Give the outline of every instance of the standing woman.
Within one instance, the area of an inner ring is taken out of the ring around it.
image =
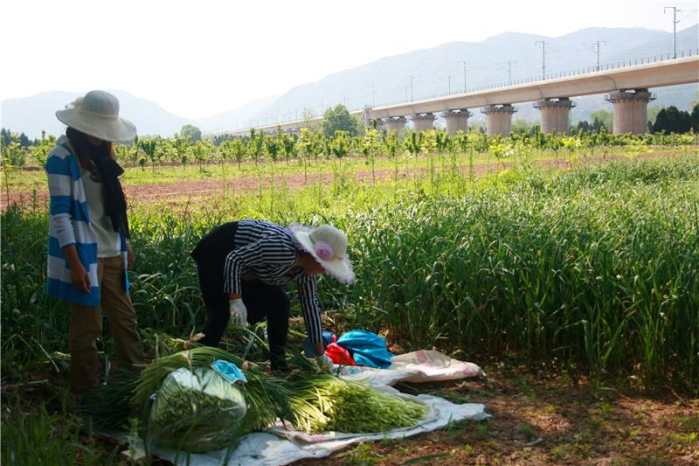
[[[124,193],[118,178],[124,172],[114,159],[113,143],[128,143],[134,140],[137,131],[133,124],[119,117],[119,101],[112,95],[103,91],[91,91],[71,104],[68,108],[56,112],[57,119],[68,126],[65,136],[61,136],[49,155],[46,165],[50,197],[50,215],[48,261],[48,295],[69,302],[71,310],[69,333],[69,347],[71,355],[71,389],[77,396],[99,384],[100,365],[96,341],[102,334],[102,310],[108,315],[116,349],[116,363],[125,368],[133,368],[143,362],[143,352],[137,329],[136,313],[128,293],[129,286],[127,272],[133,263],[133,252],[128,241],[129,230]]]
[[[316,279],[317,274],[326,273],[342,283],[351,283],[354,278],[351,264],[346,254],[347,240],[345,233],[330,225],[311,228],[300,226],[285,227],[264,221],[243,220],[224,224],[216,228],[199,242],[192,253],[197,266],[201,290],[207,309],[207,322],[202,343],[212,346],[218,345],[230,319],[242,326],[266,319],[272,370],[286,370],[285,350],[288,332],[289,302],[285,288],[290,281],[296,283],[308,335],[318,357],[324,353]]]

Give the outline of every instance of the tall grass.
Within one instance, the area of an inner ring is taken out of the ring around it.
[[[699,165],[693,157],[664,161],[619,163],[551,176],[521,168],[474,182],[450,172],[431,179],[386,182],[371,188],[338,175],[330,185],[291,192],[283,186],[250,195],[231,195],[196,206],[177,206],[174,212],[161,206],[137,205],[131,216],[134,246],[137,253],[133,295],[141,325],[181,336],[202,328],[204,316],[194,265],[188,255],[198,238],[218,223],[244,217],[261,217],[282,223],[303,222],[312,223],[331,222],[347,230],[358,283],[348,288],[323,279],[320,296],[326,307],[342,315],[347,325],[390,329],[390,335],[408,348],[432,347],[497,356],[514,353],[534,361],[555,359],[576,365],[596,375],[637,373],[650,383],[670,383],[689,388],[699,385]],[[3,373],[20,378],[23,368],[54,350],[66,350],[67,316],[65,305],[50,301],[44,293],[46,225],[45,213],[11,209],[2,214]]]
[[[117,449],[109,453],[105,451],[105,445],[98,445],[93,442],[86,442],[80,435],[80,420],[73,416],[49,414],[44,406],[29,412],[4,406],[3,414],[2,464],[6,466],[43,466],[47,465],[64,466],[71,466],[78,464],[89,466],[120,464]]]
[[[532,176],[506,189],[490,188],[455,199],[412,199],[356,219],[352,227],[354,246],[362,255],[357,267],[358,283],[347,300],[353,306],[359,323],[370,322],[374,328],[387,324],[416,348],[434,345],[457,347],[469,352],[520,352],[532,359],[560,359],[581,364],[594,373],[623,372],[635,366],[648,381],[674,379],[678,384],[699,382],[699,197],[696,166],[686,166],[695,179],[682,182],[688,171],[669,170],[681,176],[647,184],[651,173],[628,173],[617,167],[566,175],[547,181]]]

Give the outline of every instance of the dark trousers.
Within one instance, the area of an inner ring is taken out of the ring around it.
[[[207,320],[202,343],[209,346],[218,346],[230,318],[228,297],[224,290],[224,266],[226,257],[233,249],[234,236],[237,229],[237,221],[220,225],[201,239],[191,254],[197,265],[200,287],[207,310]],[[290,306],[288,297],[284,289],[278,286],[267,285],[255,280],[242,280],[241,297],[248,311],[248,322],[253,324],[266,319],[269,348],[270,348],[272,366],[284,366]]]

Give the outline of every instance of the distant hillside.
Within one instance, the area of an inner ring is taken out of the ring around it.
[[[601,41],[600,64],[614,63],[672,52],[672,33],[638,28],[589,28],[555,38],[511,32],[500,34],[480,42],[453,42],[436,47],[384,58],[362,66],[330,75],[317,82],[303,85],[292,89],[269,106],[261,109],[255,118],[262,121],[268,115],[294,116],[307,108],[317,115],[331,104],[339,102],[355,109],[368,105],[382,105],[404,101],[410,98],[411,75],[413,98],[417,100],[452,93],[464,92],[464,60],[467,68],[466,78],[468,90],[508,83],[508,60],[512,81],[541,76],[542,59],[541,49],[535,42],[546,40],[546,75],[592,67],[597,63],[593,43]],[[683,108],[696,98],[696,84],[671,88],[652,90],[658,98],[652,105],[676,105]],[[588,119],[591,112],[603,108],[612,109],[602,95],[574,99],[577,105],[570,115],[575,120]],[[699,49],[697,41],[698,25],[678,32],[678,50]],[[539,112],[529,103],[518,105],[516,118],[535,120],[539,118]],[[484,119],[477,109],[474,113],[474,119]]]
[[[260,108],[269,106],[277,97],[267,97],[269,98],[258,99],[248,103],[236,109],[206,118],[197,120],[195,124],[200,128],[207,133],[217,133],[224,132],[231,129],[245,125],[248,120],[256,115]]]
[[[136,124],[139,135],[153,135],[172,136],[186,124],[194,124],[206,133],[222,132],[241,124],[258,111],[261,106],[268,105],[275,98],[258,99],[234,110],[198,120],[192,120],[181,117],[167,111],[154,102],[134,96],[122,90],[108,90],[120,99],[120,115]],[[80,95],[76,93],[54,91],[23,98],[6,100],[1,103],[0,122],[2,127],[18,132],[23,132],[33,138],[40,137],[42,129],[52,135],[62,134],[66,128],[55,117],[56,110],[61,109]]]
[[[140,134],[172,135],[187,123],[195,124],[206,133],[215,133],[302,117],[306,110],[318,116],[331,105],[342,103],[352,109],[401,102],[413,98],[417,100],[446,94],[464,92],[464,62],[466,62],[466,84],[470,90],[509,82],[508,67],[513,81],[542,75],[541,47],[535,43],[546,41],[546,75],[594,67],[596,60],[593,44],[601,40],[600,62],[604,65],[672,53],[672,33],[638,28],[587,28],[555,38],[512,32],[503,33],[479,42],[455,42],[384,58],[355,68],[339,71],[314,82],[295,87],[279,97],[259,99],[225,113],[194,121],[169,113],[157,104],[122,91],[112,91],[121,99],[122,115],[136,123]],[[2,101],[0,116],[2,126],[37,137],[42,129],[54,134],[64,131],[53,112],[75,98],[78,94],[62,92],[49,92],[26,98]],[[657,98],[650,106],[674,105],[686,109],[696,99],[699,86],[695,84],[668,88],[651,89]],[[570,114],[574,121],[589,118],[591,112],[604,108],[612,109],[602,96],[575,97],[576,106]],[[678,51],[699,49],[699,25],[678,32]],[[538,120],[539,114],[531,103],[516,105],[518,119]],[[474,109],[474,119],[484,119],[478,109]]]
[[[55,117],[56,110],[63,108],[80,95],[78,93],[60,92],[47,92],[30,97],[15,99],[9,99],[2,102],[2,126],[18,132],[24,132],[31,137],[38,137],[43,129],[49,134],[62,134],[65,128]],[[117,90],[109,90],[120,99],[120,115],[133,122],[137,127],[140,134],[171,136],[183,126],[188,121],[165,110],[154,102],[136,97],[126,92]]]

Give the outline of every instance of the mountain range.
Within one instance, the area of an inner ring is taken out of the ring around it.
[[[588,28],[554,38],[531,34],[508,32],[477,42],[452,42],[435,47],[383,58],[367,64],[328,75],[318,81],[297,86],[280,96],[256,100],[230,111],[199,120],[191,120],[166,111],[159,104],[121,90],[111,90],[120,100],[122,115],[136,124],[140,134],[171,136],[185,124],[193,124],[206,133],[217,133],[257,125],[321,114],[330,106],[341,102],[351,109],[401,102],[412,98],[416,100],[464,91],[464,85],[471,90],[543,75],[541,41],[545,42],[545,64],[547,76],[594,67],[597,59],[595,45],[599,40],[600,60],[601,65],[619,63],[671,54],[673,49],[673,33],[639,28]],[[63,133],[63,126],[55,119],[54,112],[77,97],[77,93],[53,91],[24,98],[4,100],[0,107],[0,122],[3,127],[37,138],[43,130],[50,134]],[[657,99],[650,105],[660,107],[671,105],[686,109],[699,98],[699,84],[652,89]],[[602,95],[574,98],[576,106],[570,114],[573,121],[587,119],[595,110],[611,108]],[[699,47],[699,24],[677,32],[677,49],[681,52],[691,51],[696,54]],[[516,119],[538,120],[538,111],[530,104],[517,105]],[[474,111],[474,119],[482,119],[480,112]]]

